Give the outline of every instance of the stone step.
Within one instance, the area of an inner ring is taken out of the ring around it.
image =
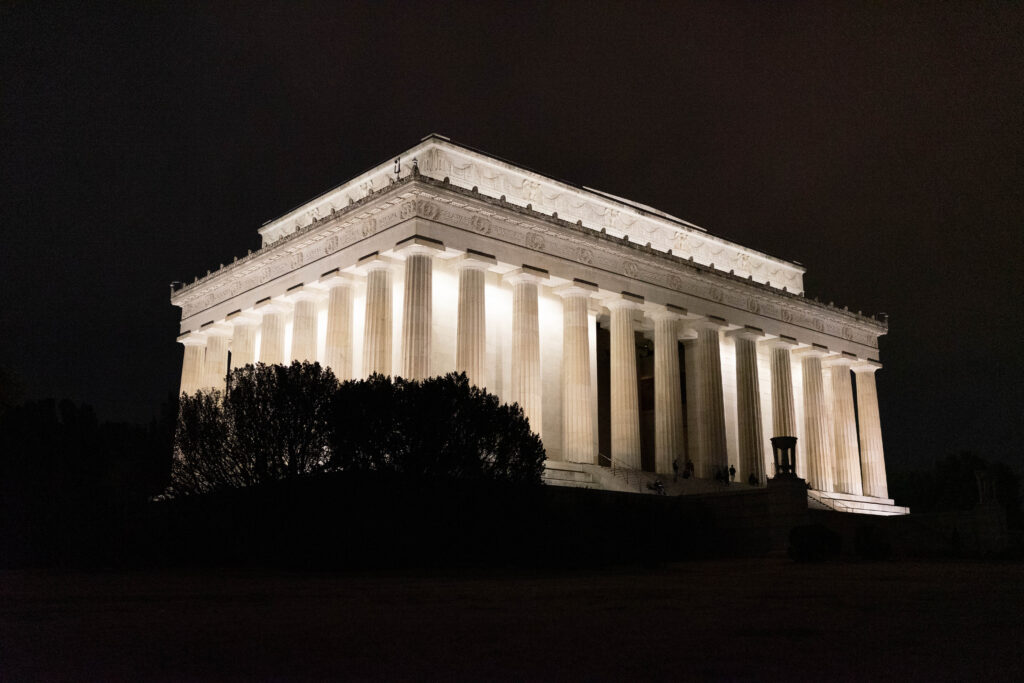
[[[550,481],[556,480],[561,481],[571,481],[592,482],[593,478],[589,473],[572,471],[556,470],[547,470],[543,475],[543,479]]]
[[[833,492],[808,491],[809,505],[813,502],[841,512],[870,515],[887,516],[907,515],[911,512],[907,507],[895,505],[892,499],[865,496]]]

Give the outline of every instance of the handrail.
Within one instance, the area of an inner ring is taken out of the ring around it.
[[[598,454],[599,463],[603,462],[607,462],[612,474],[623,479],[626,484],[630,484],[630,476],[634,474],[634,482],[637,484],[638,490],[642,492],[641,484],[642,484],[640,473],[643,471],[626,465],[619,459],[600,452]]]

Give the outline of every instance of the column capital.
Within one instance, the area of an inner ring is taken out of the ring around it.
[[[286,313],[290,311],[292,307],[289,302],[280,298],[275,298],[267,297],[255,303],[254,308],[256,312],[262,315],[278,313]]]
[[[547,270],[523,264],[523,266],[504,275],[503,280],[513,285],[522,282],[530,282],[540,284],[550,279],[549,274]]]
[[[230,312],[226,317],[226,324],[231,325],[232,327],[244,325],[252,325],[260,323],[262,315],[252,310],[243,311],[241,310]]]
[[[487,270],[493,267],[497,264],[496,258],[492,255],[470,249],[467,249],[466,252],[456,257],[456,265],[459,270],[466,269]]]
[[[839,354],[835,354],[827,356],[822,359],[823,366],[827,367],[840,366],[845,366],[849,367],[858,360],[856,356],[845,352]]]
[[[860,374],[873,373],[882,368],[882,364],[880,362],[870,359],[856,362],[850,367],[855,373]]]
[[[812,344],[811,346],[797,349],[793,351],[794,356],[825,358],[834,354],[825,346],[817,344]]]
[[[284,296],[284,299],[293,304],[305,301],[311,301],[315,302],[321,300],[325,293],[320,289],[305,285],[299,285],[288,290]]]
[[[783,348],[790,349],[798,345],[797,339],[784,335],[778,335],[780,336],[765,339],[759,343],[762,345],[769,348]]]
[[[552,291],[557,295],[563,298],[574,297],[582,297],[589,298],[595,295],[599,289],[596,284],[576,278],[570,283],[556,288]]]
[[[686,320],[686,326],[697,331],[704,329],[713,329],[717,330],[728,326],[727,321],[723,318],[717,316],[707,315],[699,319],[691,320]]]
[[[623,291],[618,295],[611,295],[603,300],[604,305],[611,310],[622,309],[626,309],[630,310],[637,309],[642,309],[644,302],[644,297],[627,291]]]
[[[656,321],[661,320],[684,320],[688,314],[687,309],[671,304],[647,304],[644,309],[647,316]]]
[[[341,272],[339,268],[323,273],[317,281],[307,286],[327,291],[339,286],[351,285],[355,282],[352,276],[346,273]]]
[[[748,325],[740,328],[726,332],[727,337],[746,339],[756,342],[765,339],[765,332],[760,328]]]
[[[201,328],[200,332],[210,337],[230,337],[233,332],[233,326],[224,322],[219,322],[217,323],[208,323]]]
[[[383,270],[390,271],[394,269],[395,263],[393,259],[382,256],[377,252],[373,252],[360,258],[354,268],[355,273],[366,276],[372,271]]]
[[[189,331],[177,336],[177,342],[186,346],[205,346],[207,335],[202,332]]]
[[[439,240],[418,235],[414,235],[399,241],[395,246],[393,250],[395,254],[400,254],[404,257],[415,255],[425,255],[432,256],[444,251],[444,244]]]

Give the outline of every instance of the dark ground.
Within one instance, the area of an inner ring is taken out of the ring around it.
[[[488,573],[365,576],[249,571],[58,572],[16,571],[0,573],[0,680],[307,680],[311,679],[560,680],[703,679],[773,680],[1019,680],[1024,670],[1024,566],[959,562],[797,565],[785,560],[735,560],[671,565],[660,569],[520,574]]]

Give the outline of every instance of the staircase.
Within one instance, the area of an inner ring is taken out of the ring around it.
[[[887,516],[905,515],[910,514],[910,508],[896,505],[892,499],[823,491],[808,490],[808,501],[810,509],[819,509],[826,508],[841,512],[866,515]]]
[[[545,484],[557,486],[594,489],[599,488],[591,474],[585,470],[584,466],[576,463],[546,460],[544,466],[544,471],[541,478]]]

